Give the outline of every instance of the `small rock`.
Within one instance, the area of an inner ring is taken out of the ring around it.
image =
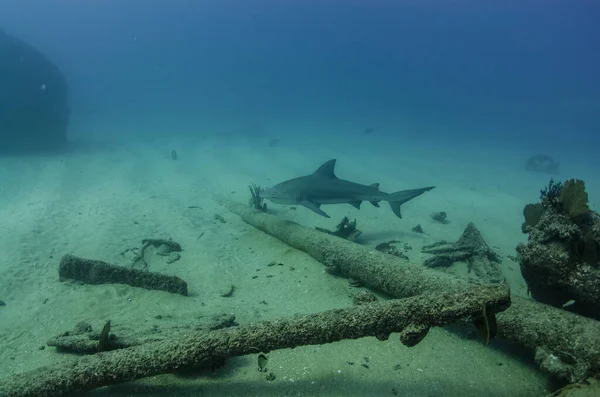
[[[424,232],[420,224],[417,225],[412,228],[412,231],[416,233],[420,233],[423,234]]]
[[[215,214],[214,217],[214,219],[222,223],[226,223],[226,221],[221,215],[217,214]]]

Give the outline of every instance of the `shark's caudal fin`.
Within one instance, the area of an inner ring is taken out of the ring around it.
[[[435,186],[428,187],[408,190],[401,191],[389,194],[390,195],[384,199],[388,201],[391,208],[395,215],[402,219],[401,210],[401,205],[429,190],[433,189]]]

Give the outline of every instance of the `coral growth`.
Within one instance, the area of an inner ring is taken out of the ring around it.
[[[585,185],[583,181],[578,179],[572,179],[565,182],[560,192],[560,200],[562,204],[562,208],[571,218],[575,218],[589,212],[588,201],[588,195],[585,189]]]
[[[260,195],[263,190],[260,186],[252,184],[254,185],[249,185],[249,188],[251,196],[249,200],[249,205],[255,209],[260,211],[267,212],[267,205],[264,201],[263,197]]]
[[[573,301],[568,310],[592,317],[600,319],[600,247],[600,215],[588,208],[588,195],[585,190],[585,184],[582,180],[571,179],[562,184],[551,180],[548,186],[541,191],[541,203],[527,205],[524,210],[525,221],[521,229],[529,235],[527,244],[519,244],[517,250],[522,274],[533,297],[537,300],[560,308],[567,302]]]

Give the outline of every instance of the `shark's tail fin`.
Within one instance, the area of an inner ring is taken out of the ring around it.
[[[431,186],[429,187],[399,191],[400,192],[391,193],[384,199],[389,202],[389,204],[394,214],[400,218],[402,218],[401,211],[401,205],[429,190],[433,189],[436,186]]]

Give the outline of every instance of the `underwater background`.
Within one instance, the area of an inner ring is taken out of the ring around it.
[[[0,165],[0,309],[1,377],[74,358],[43,346],[50,337],[71,329],[80,320],[99,328],[110,318],[114,332],[161,327],[159,319],[169,316],[174,325],[217,313],[234,313],[238,324],[349,306],[357,286],[327,274],[317,261],[251,228],[220,205],[222,197],[247,204],[249,185],[271,186],[289,178],[310,174],[327,160],[337,158],[337,176],[364,184],[379,183],[385,192],[435,185],[435,189],[405,204],[401,221],[386,207],[329,205],[330,221],[301,207],[268,205],[271,212],[309,227],[333,228],[344,216],[356,221],[363,234],[358,242],[370,248],[389,240],[402,240],[409,261],[421,264],[427,257],[419,249],[438,240],[457,241],[468,222],[474,222],[490,246],[505,258],[515,257],[515,246],[528,238],[521,231],[524,205],[538,200],[549,180],[584,179],[592,211],[600,205],[600,25],[600,2],[580,0],[516,1],[357,0],[157,1],[0,0],[0,29],[34,47],[61,70],[68,86],[69,117],[66,150],[45,153],[2,150]],[[233,358],[216,371],[187,376],[165,375],[90,392],[86,395],[282,395],[542,396],[553,387],[526,352],[515,346],[484,346],[480,341],[440,328],[413,349],[371,338],[269,353],[276,379],[268,382],[256,369],[256,355]],[[189,297],[113,284],[97,286],[58,282],[57,266],[64,253],[120,264],[130,261],[127,250],[148,238],[174,239],[184,247],[179,259],[168,263],[160,253],[147,260],[149,269],[182,277],[190,285]],[[505,259],[501,267],[513,294],[528,296],[517,261]],[[560,172],[526,164],[538,154],[558,165]],[[436,222],[431,213],[446,212],[450,222]],[[416,224],[423,226],[424,235],[412,232]],[[52,90],[39,80],[35,87]]]

